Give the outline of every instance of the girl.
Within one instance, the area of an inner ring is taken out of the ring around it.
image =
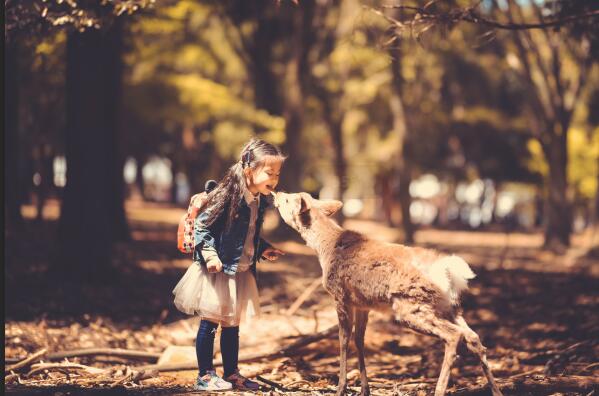
[[[243,147],[239,161],[233,165],[215,189],[209,193],[200,215],[196,219],[194,261],[173,291],[177,308],[188,314],[198,314],[201,319],[196,341],[196,349],[199,371],[195,389],[209,391],[230,389],[257,390],[259,385],[241,375],[238,370],[239,326],[242,318],[248,319],[259,314],[259,302],[256,281],[256,261],[261,258],[274,260],[283,253],[260,238],[260,231],[267,202],[264,196],[270,196],[279,181],[280,170],[285,158],[278,148],[262,140],[253,139]],[[212,363],[215,333],[219,324],[221,328],[220,341],[224,372],[224,379],[217,376]]]

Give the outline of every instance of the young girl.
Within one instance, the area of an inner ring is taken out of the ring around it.
[[[195,389],[209,391],[235,388],[242,390],[257,390],[259,385],[241,375],[238,370],[239,326],[242,318],[248,319],[259,314],[259,302],[256,281],[256,261],[261,258],[274,260],[283,253],[259,237],[267,201],[263,196],[270,196],[279,181],[280,170],[285,158],[278,148],[262,140],[253,139],[243,147],[239,161],[233,165],[215,189],[209,193],[200,215],[196,218],[194,262],[173,290],[176,308],[186,313],[199,315],[201,319],[196,341],[196,349],[199,368]],[[224,379],[217,376],[213,366],[213,351],[215,334],[219,324],[221,328],[220,344],[224,370]]]

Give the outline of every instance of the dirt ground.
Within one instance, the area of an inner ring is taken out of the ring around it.
[[[199,319],[179,313],[173,305],[171,291],[190,263],[189,258],[177,251],[175,238],[177,223],[184,209],[158,204],[127,202],[127,208],[133,239],[116,247],[114,265],[116,269],[109,281],[93,285],[80,285],[54,279],[47,264],[52,256],[58,206],[52,201],[46,208],[43,223],[34,223],[34,207],[25,207],[23,211],[28,220],[22,237],[7,236],[5,251],[5,356],[17,360],[45,347],[49,352],[92,347],[125,348],[159,353],[173,345],[193,347]],[[593,247],[591,231],[574,237],[572,248],[560,256],[541,250],[541,233],[517,233],[454,231],[423,229],[416,233],[416,244],[462,255],[477,273],[462,301],[467,322],[479,334],[487,349],[491,367],[499,382],[530,378],[549,372],[554,376],[598,377],[599,370],[599,248]],[[263,315],[249,323],[241,324],[240,355],[278,350],[300,338],[337,324],[332,300],[320,285],[292,316],[285,313],[293,303],[320,275],[320,268],[314,252],[291,232],[273,233],[278,217],[270,213],[265,224],[265,237],[288,254],[276,262],[262,262],[257,269]],[[366,339],[367,361],[372,395],[423,395],[432,393],[443,357],[443,345],[437,339],[415,333],[400,326],[383,314],[371,313]],[[284,357],[270,358],[240,364],[242,373],[252,377],[259,376],[287,388],[288,392],[265,385],[263,394],[321,394],[334,392],[338,373],[338,341],[335,334]],[[153,394],[191,393],[196,371],[161,372],[159,377],[114,387],[83,387],[60,373],[42,374],[5,383],[7,394]],[[452,370],[449,391],[456,394],[486,383],[476,359],[463,348]],[[371,221],[349,220],[344,226],[386,241],[401,240],[399,231]],[[97,367],[124,365],[133,367],[153,362],[118,357],[98,356],[74,358],[70,361]],[[359,392],[359,376],[354,346],[349,361],[349,383],[351,392]],[[505,394],[581,394],[539,390]],[[220,357],[218,340],[215,344],[216,357]]]

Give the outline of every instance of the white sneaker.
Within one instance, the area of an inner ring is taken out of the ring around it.
[[[194,386],[194,390],[201,391],[213,391],[228,390],[232,389],[232,384],[224,380],[215,373],[217,372],[210,370],[212,371],[207,371],[206,375],[200,376],[199,375]]]

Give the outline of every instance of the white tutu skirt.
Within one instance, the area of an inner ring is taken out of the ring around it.
[[[251,271],[238,272],[234,275],[228,275],[222,272],[209,273],[206,268],[194,262],[189,268],[173,290],[175,306],[181,311],[190,315],[198,315],[202,318],[216,322],[226,326],[238,326],[242,319],[247,320],[260,314],[258,290],[255,278]]]

